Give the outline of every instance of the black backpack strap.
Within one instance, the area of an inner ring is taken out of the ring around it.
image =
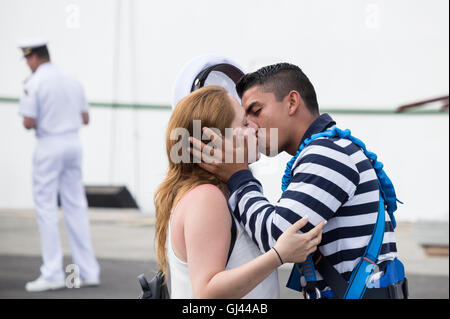
[[[139,299],[170,299],[170,297],[167,286],[165,282],[165,277],[162,271],[159,270],[149,283],[143,274],[138,276],[138,280],[142,289],[142,292],[138,298]]]
[[[236,241],[237,235],[237,228],[235,223],[236,223],[233,216],[231,216],[231,223],[232,221],[231,230],[231,239],[230,246],[227,259],[227,264],[229,260],[231,255]]]
[[[327,284],[333,291],[337,297],[341,299],[344,297],[348,284],[346,281],[331,264],[325,256],[323,256],[318,250],[312,255],[316,270],[321,274]]]

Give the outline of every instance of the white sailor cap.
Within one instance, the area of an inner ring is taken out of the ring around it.
[[[173,90],[172,107],[174,109],[179,101],[190,93],[204,86],[213,84],[222,86],[231,94],[240,101],[235,86],[238,81],[245,73],[242,67],[231,59],[220,56],[208,55],[203,55],[197,57],[186,63],[178,75],[175,82]]]
[[[48,41],[44,38],[32,38],[30,39],[26,39],[18,43],[18,48],[22,49],[24,57],[25,57],[33,52],[37,49],[44,47],[48,44]]]

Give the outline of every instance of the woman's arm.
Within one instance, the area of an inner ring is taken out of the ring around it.
[[[230,270],[225,270],[230,241],[231,216],[229,212],[226,200],[218,188],[212,185],[202,185],[191,191],[190,198],[185,208],[186,212],[184,223],[184,232],[186,247],[187,261],[190,273],[193,291],[195,298],[240,298],[246,295],[275,270],[281,265],[279,257],[273,249],[241,266]],[[297,230],[306,224],[306,220],[300,220],[285,232],[275,246],[284,262],[300,261],[315,249],[321,238],[321,226],[306,234],[296,234]]]

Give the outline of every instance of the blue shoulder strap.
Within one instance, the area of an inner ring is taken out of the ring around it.
[[[373,233],[364,255],[352,273],[344,298],[349,299],[362,298],[365,292],[367,280],[369,279],[375,267],[381,247],[384,235],[385,225],[385,208],[387,211],[395,229],[396,223],[393,213],[397,210],[397,201],[395,190],[391,181],[383,170],[383,164],[377,160],[377,155],[367,150],[365,144],[360,140],[351,136],[350,130],[341,130],[334,126],[332,129],[312,135],[311,138],[306,139],[299,148],[296,154],[288,163],[282,181],[282,192],[286,190],[292,178],[292,167],[299,155],[307,145],[317,138],[325,137],[329,138],[337,136],[341,138],[345,138],[350,140],[361,148],[366,156],[370,159],[378,178],[380,191],[379,212]],[[294,266],[287,284],[289,288],[301,291],[300,280],[301,275],[304,275],[307,285],[316,281],[315,270],[311,255],[304,263],[299,263]],[[315,274],[311,275],[311,271]]]
[[[367,283],[371,276],[376,266],[376,264],[381,248],[384,236],[385,224],[385,208],[384,201],[380,193],[378,216],[371,238],[364,254],[360,261],[353,271],[348,284],[347,289],[343,298],[346,299],[360,299],[362,298],[367,287]]]

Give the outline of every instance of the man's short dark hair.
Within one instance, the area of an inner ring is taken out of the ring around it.
[[[290,91],[295,90],[299,93],[311,114],[318,114],[319,112],[317,99],[314,87],[307,77],[298,66],[287,63],[280,63],[263,67],[256,71],[245,75],[240,79],[236,86],[237,93],[241,99],[245,91],[256,85],[260,85],[265,92],[273,92],[278,101],[282,101]]]
[[[32,54],[36,54],[40,60],[50,60],[50,57],[49,52],[46,45],[41,47],[35,48],[32,50]]]

